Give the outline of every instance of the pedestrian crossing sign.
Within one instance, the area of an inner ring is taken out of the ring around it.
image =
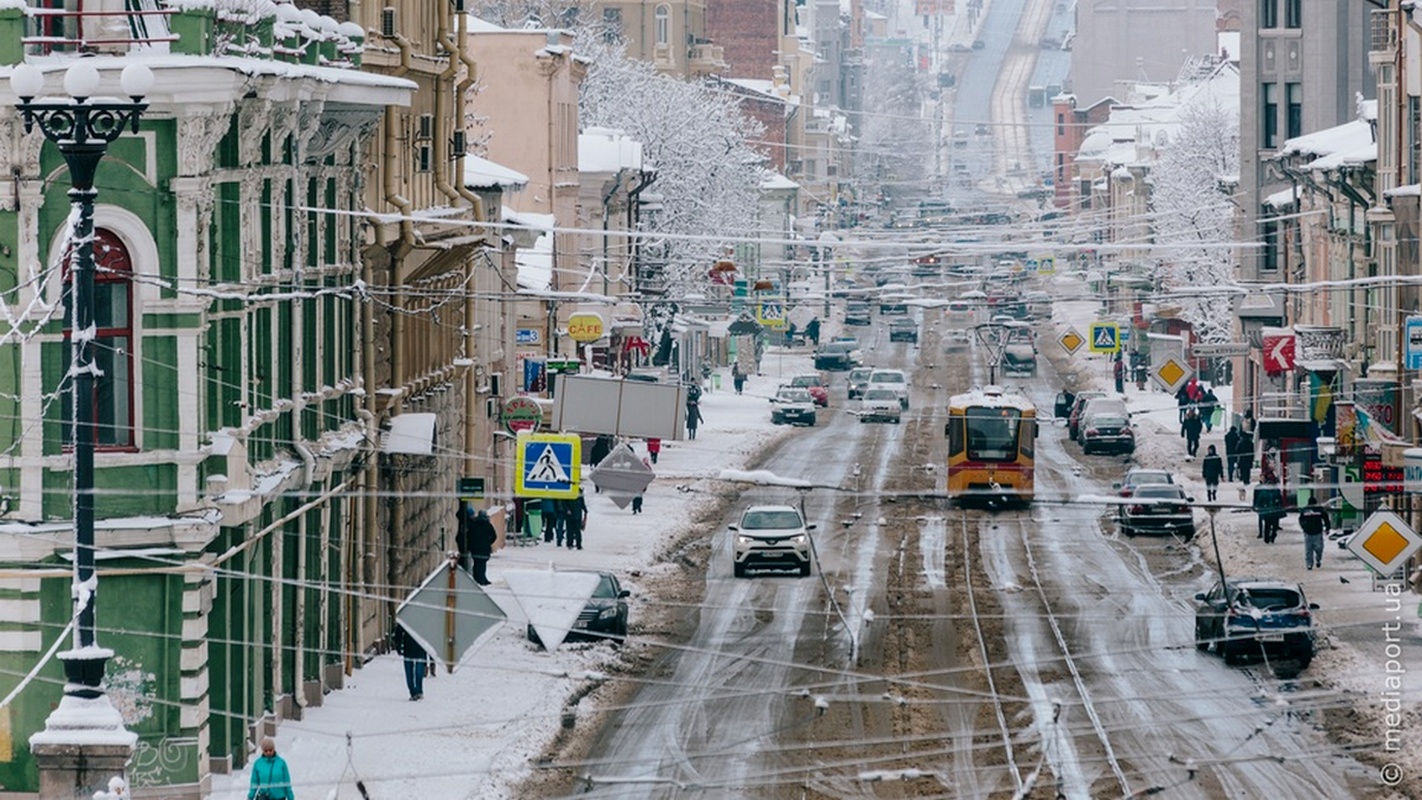
[[[574,499],[579,493],[581,438],[573,434],[520,434],[518,438],[514,491],[516,496],[557,499]]]
[[[762,301],[757,306],[756,318],[759,323],[768,328],[777,329],[782,329],[786,327],[785,307],[782,302],[775,300],[773,301]]]
[[[1119,352],[1121,339],[1119,326],[1115,323],[1107,322],[1096,322],[1091,324],[1089,338],[1089,350],[1094,353],[1114,354]]]

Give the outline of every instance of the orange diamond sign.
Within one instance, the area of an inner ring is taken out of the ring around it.
[[[1066,350],[1069,355],[1075,355],[1078,350],[1086,343],[1086,339],[1074,328],[1068,328],[1057,340],[1060,345]]]
[[[1422,545],[1422,539],[1409,526],[1393,513],[1385,511],[1374,512],[1348,543],[1347,548],[1382,576],[1393,575]]]
[[[1168,357],[1152,371],[1152,375],[1156,383],[1168,392],[1174,394],[1183,385],[1187,382],[1194,372],[1188,365],[1173,357]]]

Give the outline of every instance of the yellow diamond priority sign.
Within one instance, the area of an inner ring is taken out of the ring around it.
[[[1057,341],[1069,355],[1075,355],[1086,342],[1086,339],[1074,328],[1070,327],[1058,337]]]
[[[1194,371],[1186,364],[1174,357],[1168,357],[1152,371],[1153,380],[1166,391],[1173,394],[1190,379]]]
[[[1347,544],[1349,550],[1382,576],[1389,576],[1396,572],[1422,545],[1422,539],[1409,526],[1393,513],[1386,511],[1377,511],[1371,515]]]

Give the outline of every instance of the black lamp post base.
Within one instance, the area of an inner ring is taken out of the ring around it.
[[[103,683],[107,660],[113,655],[112,651],[97,647],[89,647],[78,650],[62,652],[57,656],[62,662],[66,680],[65,695],[87,699],[91,699],[105,695]]]

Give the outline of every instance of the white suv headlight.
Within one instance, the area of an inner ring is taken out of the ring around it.
[[[755,541],[752,537],[743,535],[738,535],[736,538],[736,544],[741,545],[747,545],[751,544]]]

